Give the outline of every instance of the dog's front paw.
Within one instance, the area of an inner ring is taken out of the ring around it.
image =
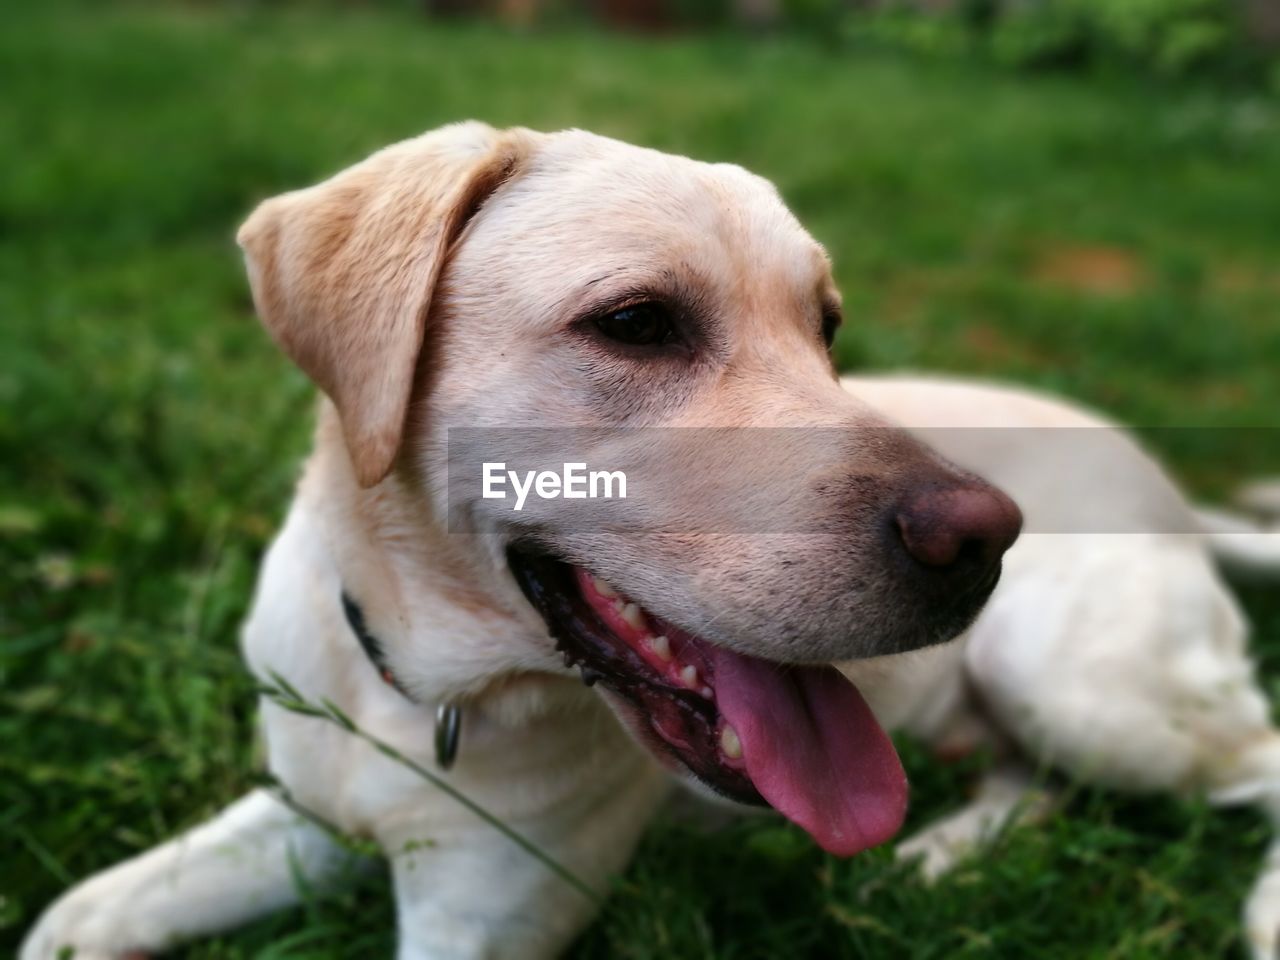
[[[1274,904],[1267,908],[1262,908],[1255,902],[1251,902],[1245,914],[1245,936],[1250,956],[1255,960],[1278,960],[1280,956],[1280,916],[1277,916]]]
[[[150,954],[130,943],[119,926],[121,911],[94,895],[93,891],[82,886],[72,890],[47,909],[29,933],[20,948],[18,960],[148,960]]]

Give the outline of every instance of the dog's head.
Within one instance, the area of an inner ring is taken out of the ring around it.
[[[948,641],[972,620],[997,582],[1002,555],[1017,535],[1021,517],[1010,499],[892,428],[839,386],[827,352],[841,313],[826,254],[788,211],[770,184],[734,166],[702,164],[579,132],[546,135],[465,123],[393,146],[322,184],[263,203],[241,231],[259,312],[275,339],[333,400],[359,483],[376,486],[395,468],[422,492],[422,510],[465,531],[496,582],[543,617],[536,642],[559,648],[657,755],[732,798],[769,801],[831,850],[845,854],[881,841],[898,829],[905,803],[905,783],[893,749],[857,692],[826,663]],[[631,499],[513,509],[511,499],[487,498],[478,475],[462,485],[445,476],[451,433],[469,430],[506,445],[488,455],[509,465],[575,461],[628,477]],[[565,428],[562,451],[546,428]]]

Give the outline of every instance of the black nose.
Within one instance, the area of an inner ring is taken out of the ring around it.
[[[947,486],[933,485],[911,492],[900,504],[895,515],[896,530],[902,546],[912,559],[960,585],[960,581],[982,581],[989,576],[1018,537],[1022,524],[1022,513],[1011,498],[990,485],[975,480]]]

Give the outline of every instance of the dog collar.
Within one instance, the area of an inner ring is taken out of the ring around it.
[[[362,649],[382,680],[411,702],[418,702],[397,679],[387,663],[385,652],[380,641],[369,632],[362,609],[344,589],[341,593],[341,605],[348,624]],[[461,708],[455,701],[445,701],[437,705],[435,723],[435,758],[437,766],[447,771],[456,760],[460,738],[462,713]]]

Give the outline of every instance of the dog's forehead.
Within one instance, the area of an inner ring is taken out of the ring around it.
[[[809,292],[830,274],[825,252],[798,222],[769,181],[732,164],[702,162],[578,131],[549,135],[521,172],[485,209],[480,232],[505,250],[536,250],[543,260],[554,261],[563,281],[587,280],[615,269],[655,272],[685,268],[712,282],[741,283],[744,278]]]

